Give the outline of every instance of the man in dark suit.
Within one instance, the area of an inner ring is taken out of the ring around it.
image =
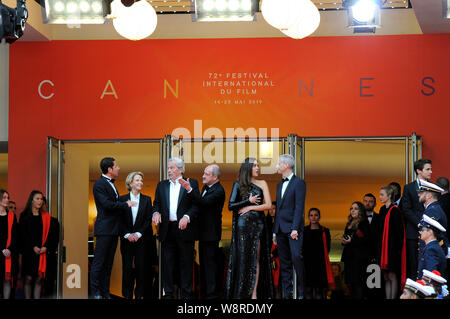
[[[121,243],[120,247],[122,258],[122,295],[128,299],[133,299],[133,293],[136,299],[141,299],[144,295],[144,289],[147,277],[152,275],[152,265],[146,263],[146,258],[147,250],[151,250],[150,244],[155,246],[151,224],[152,212],[152,202],[150,197],[140,193],[143,186],[143,174],[140,172],[132,172],[127,176],[126,183],[126,187],[131,192],[120,197],[120,200],[124,202],[131,200],[136,202],[138,206],[129,208],[122,214],[121,227],[121,236],[120,234]]]
[[[283,181],[277,185],[276,210],[275,221],[273,231],[275,235],[274,239],[274,243],[278,245],[278,251],[280,263],[280,274],[282,285],[284,299],[292,298],[293,286],[293,274],[292,267],[293,265],[297,276],[297,299],[303,299],[304,285],[304,265],[302,253],[304,222],[304,208],[306,192],[306,185],[304,181],[294,175],[293,170],[295,166],[294,158],[291,155],[285,154],[279,157],[277,165],[277,172],[282,175]]]
[[[174,291],[174,281],[178,274],[179,282],[181,290],[181,295],[183,299],[193,299],[193,260],[194,242],[197,238],[197,219],[198,209],[193,199],[195,192],[199,192],[198,187],[198,182],[194,179],[190,179],[190,183],[192,190],[189,194],[180,184],[184,170],[184,163],[182,159],[178,158],[171,158],[168,162],[168,173],[169,179],[159,182],[157,186],[155,195],[152,220],[155,225],[159,225],[159,239],[161,243],[162,255],[162,263],[160,271],[162,271],[162,278],[163,298],[172,300]]]
[[[201,290],[202,298],[209,299],[217,299],[219,295],[217,279],[218,265],[219,256],[218,255],[219,243],[221,239],[222,227],[222,214],[225,198],[225,192],[223,187],[220,182],[220,169],[218,165],[213,164],[206,167],[203,176],[203,187],[201,194],[196,192],[192,193],[193,199],[199,209],[199,250]],[[181,178],[180,182],[182,186],[189,193],[193,191],[188,178],[187,182]]]
[[[374,211],[374,209],[376,206],[376,197],[371,193],[366,193],[363,198],[363,204],[365,208],[367,217],[369,224],[368,244],[369,248],[368,255],[369,255],[368,264],[367,266],[371,264],[376,264],[380,265],[380,261],[378,260],[379,242],[381,227],[381,222],[379,214]],[[366,288],[366,296],[370,299],[384,299],[384,293],[380,286],[380,288]],[[370,273],[367,274],[369,277]]]
[[[407,267],[407,278],[417,279],[418,244],[419,236],[418,234],[417,226],[421,219],[425,207],[419,202],[418,192],[419,188],[419,179],[427,181],[431,179],[432,169],[431,164],[431,160],[425,159],[419,159],[414,164],[414,169],[417,175],[417,179],[414,181],[404,186],[403,193],[400,204],[405,217],[406,227],[406,245]]]
[[[97,218],[94,225],[94,235],[96,238],[96,243],[94,257],[91,268],[90,281],[91,291],[95,299],[110,298],[109,287],[110,289],[110,278],[120,230],[120,218],[126,208],[136,206],[136,202],[129,201],[123,202],[119,202],[119,194],[114,185],[114,179],[118,176],[120,168],[112,157],[106,157],[101,160],[100,167],[102,171],[102,175],[95,183],[93,189],[93,193],[97,211]]]
[[[445,213],[448,221],[450,217],[450,203],[449,184],[449,180],[445,177],[440,177],[436,180],[436,184],[442,188],[443,190],[439,199],[439,203],[441,207]]]

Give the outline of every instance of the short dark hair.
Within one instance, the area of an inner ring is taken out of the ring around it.
[[[106,157],[102,159],[100,163],[100,167],[103,174],[107,174],[108,172],[108,168],[112,168],[114,167],[114,163],[115,159],[111,157]]]
[[[449,189],[449,180],[445,177],[440,177],[436,180],[436,184],[442,188],[446,191],[450,190]]]
[[[418,173],[417,172],[417,170],[423,170],[425,164],[432,164],[432,161],[428,159],[420,159],[414,162],[414,172]]]
[[[369,197],[374,199],[376,205],[376,198],[372,193],[368,193],[363,196],[365,197]]]
[[[321,215],[321,213],[319,209],[314,207],[312,208],[310,208],[308,212],[308,217],[312,210],[313,211],[317,211],[320,219]]]

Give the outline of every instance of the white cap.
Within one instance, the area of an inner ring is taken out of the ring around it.
[[[418,225],[420,227],[425,227],[430,228],[441,231],[442,232],[446,232],[446,229],[438,222],[434,219],[425,214],[424,214],[422,218],[422,219]]]
[[[423,277],[421,278],[428,278],[432,280],[441,284],[445,284],[447,281],[446,279],[442,277],[439,271],[435,270],[434,270],[431,272],[425,269],[423,271]]]
[[[416,294],[417,294],[421,297],[427,297],[436,294],[435,290],[430,286],[426,286],[424,282],[422,280],[416,281],[414,281],[408,278],[405,284],[405,288],[407,288],[411,290]]]
[[[433,183],[420,179],[419,180],[419,191],[429,191],[439,193],[444,192],[444,189],[437,185]]]

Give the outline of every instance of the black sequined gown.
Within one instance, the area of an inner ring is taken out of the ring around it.
[[[256,274],[258,247],[260,245],[259,275],[257,291],[257,299],[269,299],[273,298],[273,282],[270,261],[270,250],[268,246],[268,234],[265,223],[265,216],[263,211],[250,211],[240,217],[238,213],[241,208],[252,205],[248,199],[242,199],[240,195],[240,190],[239,183],[235,181],[229,203],[229,210],[233,210],[232,233],[229,261],[226,279],[225,290],[225,297],[228,299],[250,299],[254,289],[256,278]],[[261,188],[254,184],[250,184],[249,192],[255,195],[259,195],[261,199],[261,204],[263,201],[263,192]]]

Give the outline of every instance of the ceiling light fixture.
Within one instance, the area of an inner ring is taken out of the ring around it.
[[[284,34],[292,38],[297,39],[301,39],[306,37],[312,34],[318,27],[320,23],[320,13],[317,7],[310,1],[306,1],[303,9],[300,13],[300,17],[295,24],[290,27],[286,30],[281,30]]]
[[[448,0],[442,0],[443,16],[443,18],[449,19],[450,17],[450,1]]]
[[[255,21],[256,19],[255,13],[258,11],[258,0],[196,0],[193,2],[194,10],[191,21],[196,22],[228,21]]]
[[[309,0],[263,0],[261,10],[263,16],[267,23],[283,32],[284,34],[296,39],[301,39],[310,35],[316,30],[320,23],[320,13],[316,5]]]
[[[105,18],[108,12],[108,7],[103,0],[44,0],[44,9],[42,10],[43,22],[47,24],[73,24],[77,25],[82,24],[103,24],[107,22]]]
[[[347,9],[348,25],[349,28],[353,28],[354,33],[375,33],[376,28],[380,28],[380,12],[382,5],[382,0],[344,0],[343,7]]]
[[[108,17],[113,19],[113,23],[114,27],[119,34],[124,37],[131,40],[141,40],[151,35],[156,28],[157,22],[157,14],[153,7],[145,0],[138,0],[128,7],[124,5],[120,0],[114,0],[111,4],[111,15]]]

